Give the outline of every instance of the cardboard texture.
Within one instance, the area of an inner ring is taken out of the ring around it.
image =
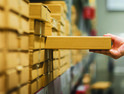
[[[110,49],[111,47],[111,38],[109,37],[76,37],[78,36],[70,37],[64,37],[66,36],[62,37],[56,37],[48,36],[46,39],[46,43],[45,48],[48,49]]]
[[[58,50],[53,50],[53,59],[58,59],[60,55],[60,51]]]
[[[29,36],[28,35],[24,35],[24,34],[20,36],[20,42],[19,40],[20,47],[18,47],[22,50],[29,50]]]
[[[0,73],[1,73],[5,70],[4,63],[4,55],[2,51],[0,51]]]
[[[5,26],[5,12],[4,11],[0,9],[0,28],[4,28]]]
[[[0,93],[3,94],[1,92],[4,92],[5,90],[5,75],[1,75],[0,77]]]
[[[3,7],[5,3],[5,0],[0,0],[0,7]]]
[[[22,66],[29,66],[29,52],[19,52],[19,56],[21,63]]]
[[[52,24],[50,23],[45,22],[44,24],[45,26],[44,25],[44,30],[43,35],[46,36],[51,36],[52,34]]]
[[[20,18],[21,20],[20,24],[21,22],[21,30],[18,32],[21,34],[25,33],[29,33],[29,19],[27,18],[20,17],[22,18]]]
[[[38,92],[38,86],[37,81],[33,81],[33,82],[29,84],[29,91],[30,93],[28,94],[34,94],[37,90]]]
[[[29,90],[27,89],[29,89],[29,85],[28,84],[23,86],[19,89],[19,94],[29,94]]]
[[[43,89],[44,80],[42,75],[40,78],[39,76],[38,83],[38,89],[39,91],[42,87]]]
[[[7,1],[7,5],[9,9],[21,14],[22,15],[26,17],[29,17],[29,4],[24,0],[19,0],[21,1],[15,0],[7,0],[6,3]]]
[[[5,81],[7,81],[6,86],[7,89],[9,90],[18,86],[19,84],[19,80],[17,72],[15,69],[10,69],[12,70],[7,70],[6,73],[7,76],[6,77],[7,80]]]
[[[30,51],[30,65],[32,65],[46,61],[45,60],[45,50],[39,50],[37,51]]]
[[[7,52],[6,55],[6,62],[4,64],[6,65],[3,67],[6,67],[6,69],[15,68],[16,68],[16,67],[19,63],[18,58],[19,60],[18,52]]]
[[[45,39],[46,38],[42,37],[36,35],[30,34],[29,37],[29,48],[30,50],[35,49],[39,49],[44,48],[44,43]]]
[[[5,33],[1,31],[0,34],[0,49],[3,49],[5,46]]]
[[[55,18],[55,19],[61,23],[63,25],[65,25],[65,22],[63,16],[60,14],[51,14],[51,17]]]
[[[58,32],[52,32],[52,36],[58,36]]]
[[[19,46],[18,43],[19,42],[17,33],[16,32],[12,32],[6,31],[8,32],[3,32],[6,34],[6,38],[5,38],[7,46],[6,44],[6,47],[10,50],[17,50]]]
[[[61,60],[53,60],[53,70],[54,70],[58,69],[60,64],[59,65],[60,61]]]
[[[58,21],[55,19],[53,18],[51,19],[52,21],[51,20],[52,28],[56,29],[58,32]]]
[[[35,69],[31,68],[30,69],[29,79],[30,81],[35,79],[43,74],[43,72],[42,67],[40,67]]]
[[[61,4],[63,7],[65,12],[67,12],[67,6],[65,2],[66,1],[44,1],[44,3],[49,4]]]
[[[21,72],[21,78],[20,83],[23,84],[28,83],[29,79],[29,67],[23,67],[22,71]]]
[[[60,4],[46,4],[50,10],[51,12],[51,14],[61,14],[61,16],[64,12],[63,6]]]
[[[8,15],[6,19],[9,19],[7,21],[6,28],[18,30],[20,27],[20,19],[19,15],[16,14],[10,11],[9,13],[8,11]],[[9,0],[9,1],[10,1],[11,0]]]
[[[50,22],[51,20],[50,16],[50,12],[48,8],[44,5],[41,3],[30,3],[30,7],[29,12],[30,18],[37,19],[43,21],[45,21]],[[36,12],[36,10],[37,10],[37,11]]]
[[[30,24],[30,33],[36,34],[39,35],[43,34],[44,24],[44,23],[38,20],[32,19],[29,20]]]

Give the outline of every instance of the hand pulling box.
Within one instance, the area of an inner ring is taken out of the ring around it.
[[[30,18],[37,19],[38,20],[50,22],[51,21],[50,12],[51,11],[47,8],[48,7],[41,3],[30,3],[30,10],[29,8],[30,11],[29,12]],[[36,12],[36,10],[37,10],[37,11]]]
[[[111,38],[109,37],[81,37],[83,36],[79,37],[75,36],[69,37],[64,36],[62,37],[55,37],[49,36],[46,38],[46,42],[45,47],[47,49],[108,49],[106,50],[111,49]]]

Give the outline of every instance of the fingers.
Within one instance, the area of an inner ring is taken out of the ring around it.
[[[103,36],[107,36],[111,37],[112,41],[113,43],[115,39],[116,40],[118,37],[114,35],[110,34],[106,34]]]
[[[109,50],[90,50],[88,51],[93,52],[103,54],[107,55],[110,54]]]

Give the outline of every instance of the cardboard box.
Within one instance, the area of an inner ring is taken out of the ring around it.
[[[43,35],[46,36],[51,36],[52,34],[52,24],[50,23],[45,22],[44,25],[44,30]]]
[[[53,59],[57,59],[60,58],[60,51],[58,50],[53,50]]]
[[[52,36],[58,36],[58,32],[52,32]],[[52,31],[53,31],[53,30],[52,29]]]
[[[8,15],[6,19],[7,19],[6,28],[17,30],[21,29],[20,28],[20,16],[10,11],[9,13],[8,11]],[[11,0],[9,0],[9,1],[10,1]],[[17,1],[18,0],[16,0],[16,1]]]
[[[21,14],[22,15],[26,17],[29,17],[29,6],[28,2],[27,2],[24,0],[19,0],[21,1],[15,0],[7,0],[7,5],[9,9]]]
[[[28,52],[23,51],[25,52],[19,52],[19,56],[21,63],[22,66],[29,66],[29,52],[27,51]]]
[[[52,22],[52,28],[57,30],[58,32],[58,21],[56,19],[52,18],[51,21],[52,19],[51,24]]]
[[[29,33],[29,19],[27,18],[22,17],[20,18],[21,20],[20,24],[21,22],[21,31],[19,31],[20,34]]]
[[[5,93],[1,93],[1,92],[5,92],[5,75],[1,75],[0,77],[0,93],[3,94]]]
[[[7,90],[10,90],[17,87],[19,84],[19,78],[17,77],[19,77],[16,70],[14,69],[9,69],[11,70],[7,70],[6,73],[6,82],[7,80],[6,86]]]
[[[3,66],[7,69],[16,68],[17,66],[17,65],[21,62],[17,60],[19,60],[18,52],[14,52],[8,51],[6,54],[6,62],[4,63],[5,65]]]
[[[38,35],[42,35],[44,30],[44,22],[38,21],[40,20],[31,19],[29,20],[30,24],[30,33],[32,33]]]
[[[58,69],[57,69],[53,71],[53,79],[55,79],[59,76],[58,72],[59,74]]]
[[[44,81],[43,76],[40,76],[38,80],[38,89],[39,91],[42,87],[43,88]]]
[[[55,70],[59,68],[59,66],[60,60],[53,60],[53,70]]]
[[[36,51],[30,51],[30,65],[32,65],[46,61],[45,60],[45,50],[38,50]]]
[[[42,66],[41,66],[37,64],[34,68],[30,68],[29,81],[30,79],[30,81],[35,79],[42,75],[43,73],[43,71]],[[37,66],[38,66],[38,67],[37,68]]]
[[[19,47],[19,43],[18,45],[19,41],[18,38],[18,34],[15,32],[8,31],[3,33],[7,34],[4,36],[6,36],[5,41],[6,39],[6,45],[7,49],[12,50],[17,50]]]
[[[19,90],[19,94],[29,94],[29,84],[22,86]]]
[[[0,73],[1,73],[5,70],[4,63],[4,55],[2,51],[0,51]]]
[[[63,16],[60,14],[51,14],[51,17],[55,18],[55,19],[63,25],[65,25],[65,22]]]
[[[36,80],[32,82],[30,82],[29,87],[29,94],[33,94],[38,91],[38,84]]]
[[[29,12],[30,18],[37,19],[43,21],[51,22],[49,21],[51,21],[50,12],[49,10],[46,6],[41,3],[30,3],[30,10],[29,8],[30,11]],[[37,10],[37,11],[36,12],[36,10]]]
[[[4,28],[5,26],[5,14],[4,10],[1,10],[0,8],[0,28]],[[1,0],[0,2],[3,1],[5,0]]]
[[[28,34],[24,34],[19,37],[20,38],[19,41],[19,48],[22,50],[29,50],[29,38]]]
[[[61,4],[64,9],[65,12],[67,12],[67,6],[65,2],[66,1],[44,1],[44,3],[49,4]]]
[[[5,3],[5,0],[0,0],[0,6],[3,7]]]
[[[109,37],[81,37],[83,36],[79,37],[78,36],[68,37],[64,37],[66,36],[62,37],[56,37],[48,36],[46,39],[46,43],[45,48],[48,49],[111,49],[111,38]]]
[[[5,46],[5,33],[1,31],[0,32],[0,50],[2,50]]]
[[[27,1],[23,0],[20,1],[21,5],[20,8],[21,6],[21,11],[20,9],[21,14],[25,16],[25,17],[29,17],[29,4],[28,0]]]
[[[44,45],[45,39],[46,38],[42,37],[32,34],[30,34],[29,37],[29,48],[30,50],[35,49],[39,49],[44,48]]]
[[[20,84],[24,84],[28,83],[29,79],[29,67],[23,67],[22,72],[21,70],[21,75]]]
[[[61,14],[61,16],[64,12],[63,6],[60,4],[46,4],[50,10],[51,12],[51,14]]]

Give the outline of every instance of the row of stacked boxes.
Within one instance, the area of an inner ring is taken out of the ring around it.
[[[7,93],[16,94],[32,94],[42,88],[46,86],[60,75],[62,75],[70,66],[70,53],[69,51],[61,50],[56,49],[56,50],[45,49],[45,40],[47,36],[56,36],[69,35],[69,22],[64,20],[59,20],[61,19],[61,15],[55,14],[52,10],[49,5],[47,6],[41,3],[30,3],[30,5],[28,0],[12,0],[14,1],[6,0],[1,0],[0,3],[0,21],[1,19],[0,26],[0,84],[0,93],[3,94]],[[61,9],[64,6],[58,4]],[[51,4],[53,7],[57,4]],[[51,16],[53,17],[51,21]],[[65,27],[66,29],[68,31],[65,31]]]

